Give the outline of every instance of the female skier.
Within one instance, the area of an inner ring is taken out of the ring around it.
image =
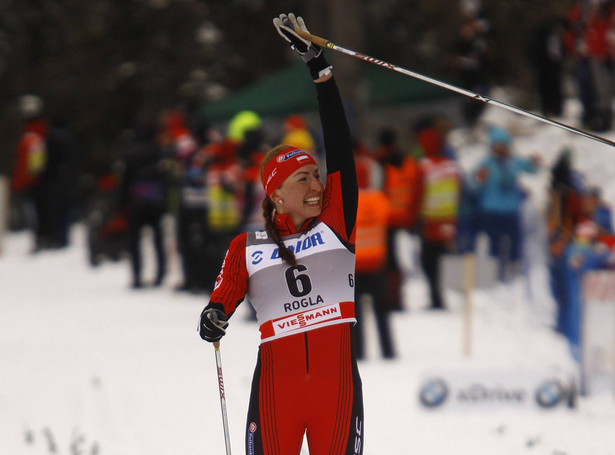
[[[362,386],[355,357],[351,326],[356,322],[354,312],[354,244],[358,189],[349,129],[340,96],[329,65],[318,47],[298,36],[294,30],[295,26],[307,31],[303,19],[291,13],[281,15],[273,20],[277,31],[306,62],[315,83],[326,151],[326,186],[322,185],[316,160],[305,151],[282,144],[269,151],[260,170],[266,195],[263,204],[266,231],[239,234],[231,243],[208,304],[201,314],[199,332],[203,340],[217,342],[225,333],[229,318],[247,293],[256,311],[261,333],[261,343],[252,385],[246,429],[246,454],[279,455],[299,454],[305,433],[311,455],[346,455],[363,453],[363,417]]]

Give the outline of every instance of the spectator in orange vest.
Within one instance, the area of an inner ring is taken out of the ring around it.
[[[411,155],[404,153],[398,145],[396,134],[392,129],[384,128],[378,135],[379,144],[374,153],[374,157],[383,169],[383,191],[389,201],[390,209],[387,225],[387,275],[389,299],[392,308],[396,310],[402,310],[401,288],[402,284],[402,276],[400,267],[395,256],[396,246],[394,241],[399,230],[408,230],[414,223],[411,212],[407,208],[412,205],[413,197],[413,191],[412,186],[417,174],[417,163]]]
[[[387,359],[395,356],[392,341],[389,318],[390,304],[386,290],[387,222],[390,210],[389,202],[382,191],[373,187],[370,183],[373,179],[378,164],[368,156],[356,156],[357,177],[359,188],[359,196],[356,231],[355,313],[357,317],[356,334],[356,344],[357,358],[361,359],[365,357],[364,334],[365,329],[361,302],[363,296],[368,296],[372,301],[382,356]]]

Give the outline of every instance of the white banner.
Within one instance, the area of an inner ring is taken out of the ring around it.
[[[581,393],[585,395],[593,395],[607,392],[615,393],[615,271],[606,270],[588,272],[585,276],[583,283],[583,311],[581,331],[582,359],[581,357],[582,373]]]
[[[462,412],[510,409],[528,410],[561,408],[573,403],[575,398],[570,376],[561,371],[505,369],[489,369],[481,370],[470,369],[466,370],[447,370],[426,372],[419,388],[419,404],[426,409],[454,411]]]

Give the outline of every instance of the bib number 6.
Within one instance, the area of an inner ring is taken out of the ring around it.
[[[290,267],[285,271],[285,276],[288,288],[292,296],[297,297],[302,297],[308,294],[312,291],[312,284],[309,275],[301,272],[307,271],[307,266],[300,264]]]

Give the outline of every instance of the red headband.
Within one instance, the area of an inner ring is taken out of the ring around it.
[[[305,151],[292,147],[283,150],[268,162],[265,167],[263,173],[263,186],[268,197],[293,173],[298,169],[306,165],[313,164],[317,164],[313,157]]]

